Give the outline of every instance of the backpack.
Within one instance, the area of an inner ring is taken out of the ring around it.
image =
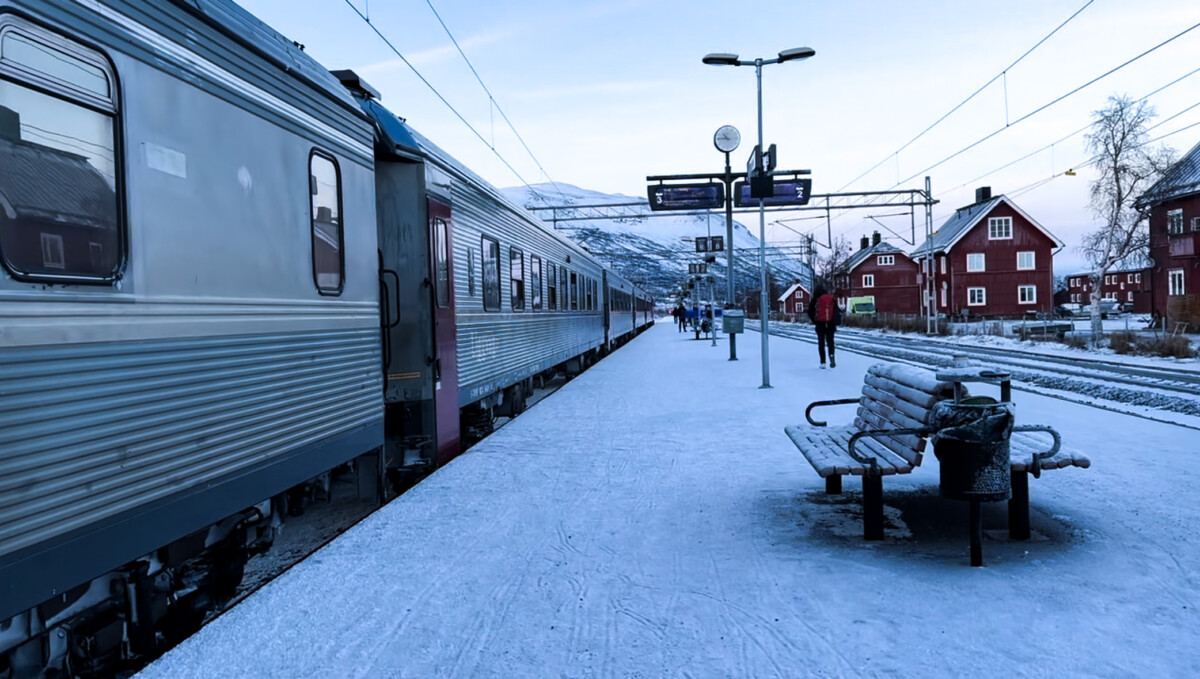
[[[829,322],[834,320],[835,312],[835,302],[832,295],[824,294],[818,298],[816,303],[815,318],[816,322]]]

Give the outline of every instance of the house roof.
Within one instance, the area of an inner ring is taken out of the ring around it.
[[[787,289],[776,301],[779,302],[783,302],[796,292],[797,288],[807,293],[809,290],[799,282],[797,282]]]
[[[1141,272],[1155,265],[1153,261],[1146,253],[1135,253],[1120,261],[1113,265],[1107,273],[1109,274],[1134,273]],[[1065,275],[1066,277],[1085,276],[1089,276],[1092,272],[1089,270],[1080,270]]]
[[[1185,196],[1200,193],[1200,143],[1196,144],[1183,158],[1165,172],[1163,177],[1138,198],[1137,203],[1140,206],[1150,205]]]
[[[843,265],[842,270],[846,272],[851,272],[857,267],[866,261],[869,257],[874,255],[896,253],[905,254],[901,249],[896,247],[885,241],[880,242],[860,250],[853,254]]]
[[[115,192],[103,175],[82,156],[37,144],[0,138],[0,157],[6,161],[0,164],[0,202],[20,216],[55,221],[69,221],[76,224],[111,229],[117,224]]]
[[[913,259],[929,253],[945,252],[949,250],[989,213],[1002,202],[1010,207],[1055,243],[1056,247],[1063,247],[1063,242],[1051,233],[1004,195],[998,195],[988,200],[960,208],[928,239],[909,254]]]

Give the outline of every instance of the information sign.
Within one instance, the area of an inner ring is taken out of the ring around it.
[[[696,252],[700,253],[709,251],[709,237],[696,237],[695,240]]]
[[[769,206],[792,205],[806,205],[810,200],[812,179],[791,179],[784,181],[775,181],[773,195],[763,199],[763,204]],[[758,199],[751,197],[751,186],[742,180],[734,183],[734,206],[739,207],[753,207],[758,205]]]
[[[707,268],[706,264],[700,263],[689,263],[689,274],[703,274],[707,273]]]
[[[711,252],[719,252],[724,250],[723,236],[711,236],[709,239],[709,248]]]
[[[668,210],[686,210],[719,208],[724,206],[725,196],[723,183],[705,183],[703,184],[657,184],[648,186],[647,190],[650,207],[653,211]]]

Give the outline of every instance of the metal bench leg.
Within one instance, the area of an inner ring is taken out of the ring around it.
[[[869,540],[883,540],[883,526],[882,475],[866,474],[863,477],[863,505],[864,539]]]
[[[1008,504],[1008,514],[1010,539],[1019,540],[1026,540],[1030,538],[1029,496],[1029,484],[1027,471],[1012,471],[1011,478],[1012,496]]]
[[[838,494],[842,493],[842,476],[836,474],[826,478],[826,494]]]

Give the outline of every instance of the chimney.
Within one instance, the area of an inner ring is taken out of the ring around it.
[[[980,187],[976,189],[975,199],[975,203],[981,203],[990,200],[992,196],[990,186],[986,186],[984,187]]]
[[[0,106],[0,138],[12,142],[17,142],[21,140],[20,131],[20,118],[18,113],[4,106]]]
[[[864,250],[869,247],[869,241],[868,237],[864,235],[860,241],[860,249]]]
[[[876,245],[880,244],[881,240],[881,236],[879,232],[875,230],[872,237],[872,245]]]

